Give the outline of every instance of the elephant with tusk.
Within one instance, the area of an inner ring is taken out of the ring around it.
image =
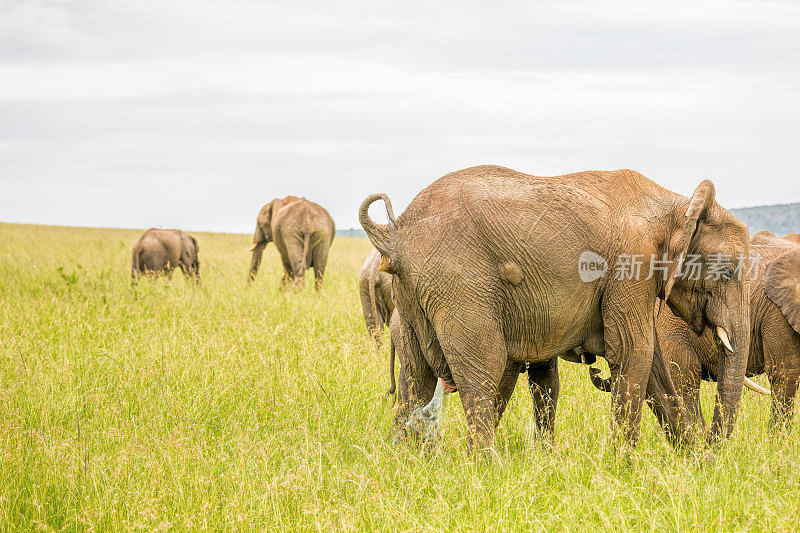
[[[780,238],[768,231],[762,230],[753,235],[750,242],[754,280],[750,284],[750,307],[751,341],[743,385],[755,392],[773,397],[770,424],[773,430],[784,429],[790,432],[794,409],[794,403],[800,377],[800,235],[794,233]],[[658,334],[673,380],[694,425],[700,429],[706,428],[699,397],[700,384],[704,380],[717,381],[731,345],[726,331],[718,327],[713,330],[706,329],[698,336],[664,306],[656,318]],[[606,392],[610,387],[609,380],[599,378],[593,368],[590,380],[596,387]],[[749,377],[766,373],[772,387],[772,391],[754,382]]]
[[[254,279],[259,268],[264,248],[270,242],[274,242],[280,254],[284,269],[283,284],[294,283],[302,289],[306,269],[314,268],[316,290],[321,288],[329,251],[335,234],[334,220],[324,208],[306,199],[293,196],[288,196],[281,199],[275,199],[263,206],[258,216],[252,244],[249,250],[252,254],[249,275],[250,282]]]
[[[750,242],[754,278],[750,288],[750,307],[751,343],[745,370],[744,385],[750,389],[761,394],[772,395],[772,412],[769,423],[775,431],[780,428],[790,431],[800,372],[800,235],[793,233],[780,238],[767,230],[755,232]],[[706,425],[700,405],[700,384],[702,380],[718,381],[721,367],[726,360],[730,342],[724,329],[706,330],[699,336],[688,330],[683,322],[664,307],[656,320],[657,326],[673,381],[694,424],[703,429]],[[772,392],[748,377],[766,373],[772,387]],[[592,376],[592,382],[603,390],[607,387]]]
[[[720,325],[727,333],[732,350],[720,371],[722,408],[713,424],[717,432],[734,418],[740,400],[750,332],[746,284],[735,279],[693,282],[680,275],[680,258],[691,253],[705,258],[713,254],[748,255],[748,232],[744,224],[715,202],[714,184],[705,179],[688,198],[666,190],[633,170],[583,172],[553,177],[538,177],[495,166],[479,166],[445,175],[421,192],[396,220],[388,196],[374,193],[364,200],[359,211],[360,223],[381,255],[382,269],[391,274],[399,325],[399,404],[394,427],[405,431],[407,416],[433,399],[438,377],[457,386],[470,430],[467,443],[476,449],[490,444],[522,367],[528,365],[530,382],[541,392],[534,397],[538,428],[551,433],[559,389],[557,359],[579,348],[609,360],[614,381],[612,400],[615,433],[633,445],[638,437],[643,400],[654,399],[658,415],[673,442],[685,438],[687,419],[678,402],[660,401],[676,393],[663,359],[654,353],[654,307],[658,296],[697,331]],[[619,276],[597,264],[623,257],[643,257],[645,274],[662,257],[668,265],[663,276]],[[377,225],[368,214],[370,204],[383,200],[390,223]],[[583,256],[592,259],[591,276],[579,276]]]

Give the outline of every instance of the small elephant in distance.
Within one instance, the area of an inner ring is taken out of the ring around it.
[[[134,285],[142,275],[165,275],[170,279],[175,268],[179,267],[188,278],[193,281],[199,281],[199,268],[198,247],[197,240],[191,235],[183,231],[175,229],[160,229],[152,228],[145,231],[137,240],[133,247],[131,277]]]
[[[275,199],[263,206],[257,218],[257,223],[250,249],[252,253],[249,275],[250,282],[254,279],[260,265],[263,251],[268,243],[274,241],[280,254],[285,273],[282,281],[285,286],[291,282],[302,288],[306,269],[314,268],[316,290],[321,288],[329,251],[335,234],[335,225],[331,216],[323,207],[306,199],[293,196],[288,196],[281,199]]]

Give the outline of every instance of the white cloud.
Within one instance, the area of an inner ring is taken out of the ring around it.
[[[474,164],[495,163],[542,175],[592,168],[633,168],[686,195],[702,177],[716,179],[719,200],[729,207],[800,200],[795,184],[800,45],[800,7],[791,2],[686,3],[596,2],[538,3],[532,7],[515,3],[430,2],[414,4],[372,3],[220,2],[189,2],[0,2],[0,202],[0,219],[51,223],[136,226],[156,225],[249,232],[259,205],[278,195],[302,194],[328,207],[340,228],[357,225],[355,211],[365,194],[379,190],[390,193],[399,208],[441,174]]]

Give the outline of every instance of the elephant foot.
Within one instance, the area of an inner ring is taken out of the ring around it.
[[[432,443],[437,441],[439,433],[441,416],[444,404],[444,382],[440,379],[437,384],[432,400],[425,406],[414,410],[409,417],[406,423],[406,428],[408,432],[419,437],[423,443]]]

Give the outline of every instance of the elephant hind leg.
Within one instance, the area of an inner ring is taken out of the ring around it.
[[[400,362],[400,370],[397,381],[398,391],[398,409],[395,417],[394,426],[398,436],[407,436],[428,439],[435,436],[425,424],[426,420],[422,418],[423,426],[416,425],[410,416],[414,410],[428,404],[434,396],[434,390],[437,384],[437,380],[424,356],[419,342],[410,323],[400,320],[396,314],[397,319],[392,321],[392,342],[396,350],[396,354]]]
[[[304,281],[305,263],[302,257],[302,240],[292,239],[283,239],[280,246],[282,261],[284,269],[284,275],[282,283],[285,286],[293,282],[298,288],[303,288]]]
[[[773,432],[789,433],[791,429],[797,391],[800,378],[800,335],[791,330],[787,322],[784,329],[782,323],[780,334],[773,331],[773,335],[764,335],[763,340],[767,373],[771,384],[772,399],[770,425]]]
[[[305,261],[299,258],[300,257],[296,257],[292,260],[291,273],[291,281],[293,281],[296,287],[302,290],[304,286],[305,268]]]
[[[451,323],[438,325],[436,331],[446,359],[449,363],[465,412],[468,425],[468,446],[476,452],[492,445],[495,427],[505,405],[498,409],[497,404],[500,383],[505,371],[507,356],[506,345],[497,321],[485,319],[491,316],[490,312],[479,309],[457,318],[450,318]]]
[[[548,436],[554,433],[555,415],[560,389],[560,384],[558,372],[558,357],[538,365],[528,365],[528,382],[533,405],[535,426],[539,436]]]
[[[776,375],[771,381],[772,399],[770,425],[773,431],[787,433],[791,432],[792,423],[795,407],[795,402],[798,385],[799,372],[795,370],[779,376]]]
[[[525,370],[524,363],[519,362],[507,361],[505,371],[498,386],[498,393],[495,404],[495,425],[497,426],[505,411],[509,403],[514,391],[519,375]]]
[[[284,254],[282,257],[282,263],[284,270],[284,274],[281,281],[281,287],[288,287],[294,280],[294,274],[291,261]]]
[[[313,266],[315,275],[315,287],[317,290],[321,289],[329,251],[330,245],[329,243],[320,243],[312,250],[311,266]]]
[[[304,285],[305,272],[309,265],[308,262],[309,249],[311,236],[309,233],[304,235],[298,235],[297,238],[287,243],[287,248],[291,261],[291,268],[295,285],[298,289],[303,289]]]

